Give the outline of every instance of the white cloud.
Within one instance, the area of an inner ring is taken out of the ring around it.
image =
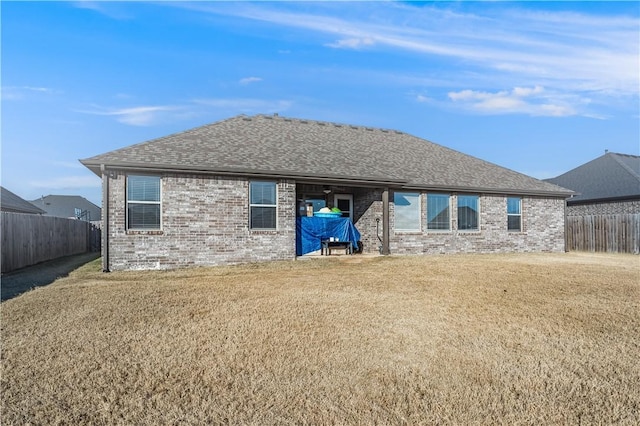
[[[27,86],[23,86],[23,89],[35,92],[48,93],[53,93],[53,89],[44,87],[37,87]]]
[[[433,103],[437,101],[433,98],[429,96],[424,92],[409,91],[411,92],[407,93],[408,97],[416,102],[421,103]]]
[[[496,83],[513,87],[526,86],[543,86],[565,96],[563,105],[552,103],[535,108],[542,114],[569,115],[573,112],[586,116],[599,114],[595,107],[618,103],[621,98],[636,100],[639,93],[638,30],[640,20],[635,16],[617,16],[559,11],[536,11],[516,3],[503,7],[488,8],[476,13],[457,12],[461,9],[439,5],[423,6],[386,2],[374,3],[366,2],[339,11],[330,4],[318,3],[299,12],[295,6],[277,6],[267,3],[217,4],[195,3],[175,5],[217,15],[229,15],[273,25],[301,29],[308,38],[314,35],[337,37],[335,42],[321,42],[325,46],[335,48],[388,48],[417,55],[416,59],[443,60],[446,65],[422,70],[426,79],[439,79],[442,68],[450,70],[447,76],[451,87],[467,87],[496,91]],[[531,102],[516,102],[515,98],[487,101],[486,107],[493,110],[523,108]],[[593,101],[589,112],[583,107],[586,97]]]
[[[29,184],[33,187],[40,189],[61,190],[67,189],[86,188],[93,188],[100,187],[101,182],[99,177],[90,175],[84,175],[80,176],[67,176],[42,180],[38,180],[30,181]]]
[[[259,82],[263,80],[262,78],[258,77],[247,77],[239,80],[239,84],[244,85],[250,85],[248,84]]]
[[[373,46],[375,43],[373,39],[369,37],[362,38],[351,38],[338,40],[337,42],[325,44],[325,46],[336,48],[341,48],[360,49],[367,46]]]
[[[2,88],[2,100],[19,100],[24,99],[33,95],[42,94],[50,95],[58,93],[58,91],[54,89],[46,87],[36,86],[6,86]]]
[[[148,126],[156,124],[162,121],[166,118],[168,112],[174,112],[183,108],[182,107],[176,106],[140,106],[136,107],[116,109],[107,109],[99,107],[96,107],[92,110],[77,110],[79,112],[96,115],[109,116],[114,116],[120,123],[136,126]]]
[[[449,99],[467,109],[477,112],[491,114],[519,113],[536,116],[552,116],[556,117],[576,115],[578,113],[574,107],[561,96],[551,93],[547,93],[543,87],[535,86],[531,88],[523,87],[516,87],[509,91],[488,92],[465,89],[461,91],[448,93]]]
[[[77,8],[90,10],[98,13],[110,18],[118,20],[125,20],[133,18],[129,13],[130,12],[125,12],[123,8],[116,4],[119,2],[100,1],[79,0],[71,4]]]
[[[293,102],[285,99],[274,100],[254,98],[202,98],[191,100],[180,105],[141,106],[124,108],[117,108],[94,105],[87,109],[75,111],[82,113],[101,116],[114,117],[118,122],[134,126],[150,126],[171,121],[179,121],[201,116],[210,116],[212,108],[224,110],[226,114],[253,113],[266,113],[281,112],[290,108]]]
[[[143,106],[139,107],[127,108],[110,112],[107,115],[117,116],[119,121],[123,123],[138,126],[144,126],[152,124],[158,120],[161,112],[172,111],[177,109],[176,107],[166,106]]]
[[[540,86],[536,86],[532,88],[515,87],[513,90],[513,95],[515,96],[522,97],[529,96],[542,93],[544,91],[543,87]]]

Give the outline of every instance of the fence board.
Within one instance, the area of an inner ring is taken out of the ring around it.
[[[574,251],[609,252],[640,253],[640,213],[633,214],[596,215],[584,216],[569,216],[566,220],[565,242],[567,250]]]
[[[100,235],[99,227],[88,222],[73,219],[5,212],[1,212],[1,272],[7,272],[45,261],[65,256],[84,253],[88,251],[98,251],[100,247]]]

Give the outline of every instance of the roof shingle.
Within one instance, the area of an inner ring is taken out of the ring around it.
[[[3,187],[0,187],[0,210],[4,211],[17,213],[38,214],[43,214],[46,212],[41,209],[33,205],[12,192]]]
[[[570,199],[568,203],[573,203],[619,199],[635,199],[640,198],[640,156],[608,152],[595,159],[569,171],[555,178],[546,181],[574,190],[578,194]]]
[[[406,188],[481,191],[508,193],[568,196],[571,192],[554,185],[516,172],[399,131],[275,116],[257,115],[253,116],[239,116],[85,159],[80,161],[99,175],[100,165],[153,170],[185,170],[259,176],[273,176],[358,182],[383,183]]]
[[[70,195],[48,195],[29,201],[33,205],[44,210],[45,215],[66,218],[72,218],[76,217],[76,208],[85,214],[85,218],[90,221],[96,221],[101,219],[101,208],[97,206],[82,196]]]

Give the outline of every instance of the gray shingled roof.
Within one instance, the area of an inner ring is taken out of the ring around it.
[[[569,200],[569,204],[576,203],[620,199],[640,199],[640,156],[615,153],[605,153],[604,155],[569,171],[555,178],[546,180],[550,182],[573,190],[578,194]]]
[[[3,211],[18,213],[37,214],[44,214],[45,212],[20,197],[12,192],[3,187],[0,187],[0,210]]]
[[[275,116],[257,115],[253,116],[239,116],[82,160],[80,161],[100,176],[100,165],[130,169],[198,171],[269,177],[282,177],[350,183],[388,184],[394,187],[478,191],[521,194],[568,196],[570,191],[399,131]]]
[[[75,209],[88,212],[86,219],[92,221],[97,221],[101,219],[101,208],[97,206],[82,196],[72,195],[48,195],[29,202],[33,205],[44,210],[47,216],[70,218],[76,217],[75,213]]]

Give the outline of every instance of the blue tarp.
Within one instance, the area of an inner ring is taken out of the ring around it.
[[[350,241],[355,251],[358,247],[357,243],[360,239],[360,233],[349,218],[340,217],[336,218],[308,217],[297,217],[296,226],[296,251],[297,255],[301,255],[322,249],[321,248],[321,240],[328,239],[332,237],[340,241]]]

